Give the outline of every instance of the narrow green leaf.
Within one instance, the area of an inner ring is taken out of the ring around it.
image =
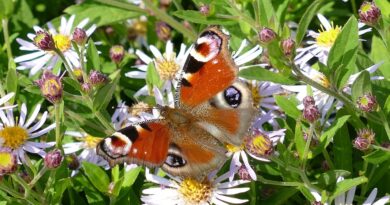
[[[10,65],[12,67],[9,67],[6,78],[6,88],[8,93],[12,92],[16,93],[17,92],[18,84],[18,77],[17,75],[15,63],[12,61],[11,60]],[[8,102],[11,104],[13,104],[15,97],[14,97]]]
[[[154,63],[149,63],[148,67],[147,68],[146,79],[146,83],[150,91],[153,90],[153,87],[156,86],[160,89],[164,82],[165,81],[162,81],[154,65]]]
[[[353,15],[344,26],[340,33],[338,35],[329,53],[329,56],[327,64],[333,71],[344,68],[348,68],[355,63],[357,50],[359,44],[358,35],[358,23],[355,17]],[[341,78],[342,76],[338,77]]]
[[[352,172],[352,145],[351,140],[349,136],[348,130],[346,125],[343,125],[337,132],[334,138],[333,139],[333,156],[334,154],[333,160],[335,167],[335,169],[348,170],[346,171]]]
[[[276,103],[286,114],[294,119],[299,119],[301,115],[301,111],[297,108],[297,103],[291,99],[290,99],[285,96],[275,95],[277,96],[274,96]]]
[[[293,85],[297,83],[298,82],[293,79],[285,76],[283,74],[277,73],[272,72],[260,67],[253,67],[245,69],[244,69],[239,72],[239,76],[247,79],[250,80],[268,81],[281,84],[288,85]]]
[[[105,109],[109,103],[112,99],[113,94],[114,94],[117,83],[119,79],[118,77],[113,80],[99,89],[95,96],[93,100],[93,110],[96,111],[103,109]]]
[[[101,69],[100,65],[100,61],[98,51],[95,45],[93,40],[91,38],[88,42],[87,55],[87,71],[85,72],[89,73],[90,70],[96,70],[100,71]]]
[[[173,15],[182,19],[186,20],[190,22],[201,24],[210,25],[229,25],[236,24],[236,22],[232,20],[228,20],[211,16],[209,17],[206,16],[201,14],[199,11],[191,10],[181,10],[173,12]]]
[[[124,181],[123,179],[124,183],[123,182],[122,187],[124,187],[124,188],[132,186],[137,178],[137,177],[142,169],[142,167],[137,167],[135,168],[134,168],[126,172],[125,171],[124,177]]]
[[[362,71],[355,81],[352,86],[352,99],[355,103],[359,97],[363,95],[368,93],[372,93],[370,78],[369,72],[367,71]]]
[[[53,204],[60,204],[61,200],[63,196],[64,191],[73,184],[72,183],[70,179],[71,178],[66,178],[62,179],[59,179],[59,180],[55,182],[54,188],[55,190],[53,198],[51,202]]]
[[[351,116],[348,115],[337,118],[337,120],[321,135],[320,140],[321,145],[317,147],[313,152],[313,154],[314,156],[322,152],[329,144],[333,138],[336,134],[339,129],[345,124],[350,117]]]
[[[368,180],[366,177],[362,176],[363,177],[359,177],[351,179],[346,179],[336,184],[336,188],[332,195],[330,196],[330,200],[332,200],[338,196],[343,193],[345,193],[352,188],[352,187],[357,186],[364,183],[368,181]]]
[[[82,161],[82,166],[86,176],[87,176],[89,180],[94,186],[97,189],[101,192],[103,193],[107,193],[109,186],[109,182],[110,184],[109,178],[104,170],[100,167],[94,164],[84,161],[83,163]]]
[[[275,24],[280,22],[277,22],[276,17],[275,11],[270,0],[259,0],[261,1],[257,1],[259,5],[257,6],[259,6],[260,22],[261,26],[265,27],[269,27],[274,29],[278,29],[278,25],[275,25]],[[274,25],[270,25],[271,21],[272,23],[273,21]]]
[[[378,149],[378,150],[375,151],[365,156],[363,156],[363,159],[368,162],[374,164],[379,164],[385,161],[390,160],[390,152]]]
[[[385,115],[386,116],[390,116],[390,96],[388,96],[385,102],[384,106],[383,111]]]
[[[316,0],[307,8],[300,21],[298,25],[299,25],[296,36],[296,45],[300,45],[305,35],[309,25],[312,21],[313,18],[321,6],[322,0]]]
[[[303,159],[304,150],[306,142],[305,141],[303,137],[302,127],[302,123],[299,121],[297,121],[295,129],[295,136],[294,140],[296,149],[301,160],[302,159]]]

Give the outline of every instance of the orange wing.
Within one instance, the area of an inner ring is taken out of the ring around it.
[[[143,123],[127,127],[114,133],[113,135],[104,139],[97,147],[97,153],[109,161],[110,165],[112,166],[116,164],[125,162],[130,163],[134,163],[151,167],[161,166],[165,161],[168,151],[168,147],[170,139],[170,131],[166,123],[158,121],[152,121]]]
[[[193,49],[190,53],[183,68],[183,74],[180,85],[179,97],[181,105],[182,104],[193,107],[209,100],[219,92],[225,89],[233,83],[237,75],[237,69],[232,59],[228,50],[228,36],[224,34],[218,29],[215,27],[211,27],[202,32],[202,33],[197,40]]]

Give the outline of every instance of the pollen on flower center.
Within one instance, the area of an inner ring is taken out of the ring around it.
[[[86,148],[92,148],[90,149],[96,148],[97,144],[102,140],[102,138],[94,137],[90,135],[87,135],[84,139],[85,143],[86,144],[84,144]]]
[[[10,153],[4,152],[0,152],[0,167],[5,167],[10,166],[8,165],[12,163],[12,155]]]
[[[244,149],[244,145],[238,146],[236,146],[231,144],[227,144],[225,145],[228,152],[232,152],[232,153],[240,151]]]
[[[170,80],[174,79],[175,75],[178,71],[180,67],[176,62],[175,59],[175,55],[174,53],[170,56],[168,56],[164,54],[164,57],[161,59],[156,59],[156,69],[158,72],[162,80]]]
[[[180,185],[179,191],[187,201],[189,205],[190,204],[200,204],[200,203],[208,201],[208,200],[211,196],[211,185],[208,181],[200,182],[193,179],[187,178],[188,179],[184,179]]]
[[[253,154],[260,157],[265,156],[267,156],[271,154],[273,150],[272,142],[267,135],[265,135],[261,133],[260,133],[255,136],[251,137],[249,137],[245,140],[246,142],[246,144],[245,144],[248,151]]]
[[[15,127],[6,127],[2,130],[0,132],[0,138],[1,136],[4,140],[3,146],[6,147],[10,148],[15,149],[19,148],[28,138],[28,134],[26,130],[24,128],[17,126]]]
[[[254,106],[259,107],[262,100],[262,97],[259,91],[258,87],[258,83],[253,84],[255,85],[250,84],[251,93],[252,93],[253,102]]]
[[[316,39],[317,43],[317,45],[330,48],[331,47],[332,47],[337,37],[341,30],[341,27],[339,26],[333,26],[333,22],[332,24],[332,28],[328,30],[324,30],[323,27],[320,31],[319,29],[319,34]]]
[[[56,48],[58,48],[61,52],[68,51],[66,50],[70,49],[71,45],[71,40],[68,36],[60,34],[57,34],[53,36],[53,37],[55,44]]]

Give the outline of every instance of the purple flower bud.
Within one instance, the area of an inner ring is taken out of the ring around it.
[[[366,94],[364,94],[364,95],[358,98],[357,103],[359,109],[365,112],[371,112],[376,110],[377,108],[377,101],[375,96],[374,96],[370,93]]]
[[[83,83],[81,86],[82,91],[86,93],[89,93],[91,91],[92,87],[90,83]]]
[[[63,158],[63,157],[60,150],[56,149],[47,153],[44,159],[44,164],[46,168],[50,169],[54,169],[60,166],[62,162]]]
[[[371,143],[370,143],[368,139],[360,137],[357,137],[353,142],[354,147],[358,149],[363,151],[368,149]]]
[[[250,175],[246,167],[242,165],[238,170],[238,173],[237,173],[240,179],[243,180],[252,180]]]
[[[311,96],[307,96],[303,98],[303,103],[305,107],[311,105],[315,105],[315,101],[313,97]]]
[[[98,71],[94,70],[90,72],[90,76],[89,77],[90,83],[94,86],[98,86],[106,84],[108,81],[108,80],[107,76]]]
[[[113,62],[117,63],[117,64],[121,62],[125,54],[125,50],[124,50],[123,46],[119,45],[116,45],[112,46],[109,52],[110,53],[110,57]]]
[[[62,98],[63,87],[60,78],[52,73],[51,71],[47,70],[43,73],[42,78],[34,82],[40,87],[42,93],[46,99],[53,103],[59,103]]]
[[[290,38],[289,38],[287,39],[286,39],[281,42],[281,46],[285,56],[288,57],[290,57],[294,55],[295,51],[295,41]]]
[[[160,40],[166,41],[170,39],[171,37],[171,28],[167,23],[160,21],[158,22],[157,22],[155,27],[157,35]]]
[[[85,43],[87,39],[87,35],[85,30],[80,28],[75,28],[74,32],[73,33],[72,40],[78,44],[79,45],[83,45]]]
[[[303,115],[304,119],[305,119],[309,122],[312,123],[316,121],[320,116],[319,110],[318,110],[317,106],[313,105],[307,105],[309,106],[305,106],[303,111]]]
[[[33,41],[34,41],[34,44],[40,49],[46,51],[51,51],[55,49],[55,44],[54,40],[52,36],[49,32],[40,30],[42,31],[37,31]]]
[[[267,44],[276,39],[277,35],[272,29],[264,27],[260,30],[259,35],[260,42]]]
[[[201,5],[199,9],[199,11],[202,15],[207,16],[209,15],[210,9],[209,5]]]
[[[381,13],[380,9],[376,6],[374,2],[370,2],[364,1],[359,10],[359,20],[364,23],[368,25],[375,26],[378,22],[381,17]]]

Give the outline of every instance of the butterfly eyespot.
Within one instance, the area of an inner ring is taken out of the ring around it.
[[[167,158],[166,159],[165,164],[169,165],[168,166],[177,168],[178,167],[182,167],[186,165],[187,164],[186,160],[185,160],[181,157],[175,154],[168,154]]]
[[[230,86],[224,91],[223,95],[225,100],[227,104],[233,108],[237,108],[241,103],[242,99],[242,95],[240,91],[235,87],[234,86]]]

